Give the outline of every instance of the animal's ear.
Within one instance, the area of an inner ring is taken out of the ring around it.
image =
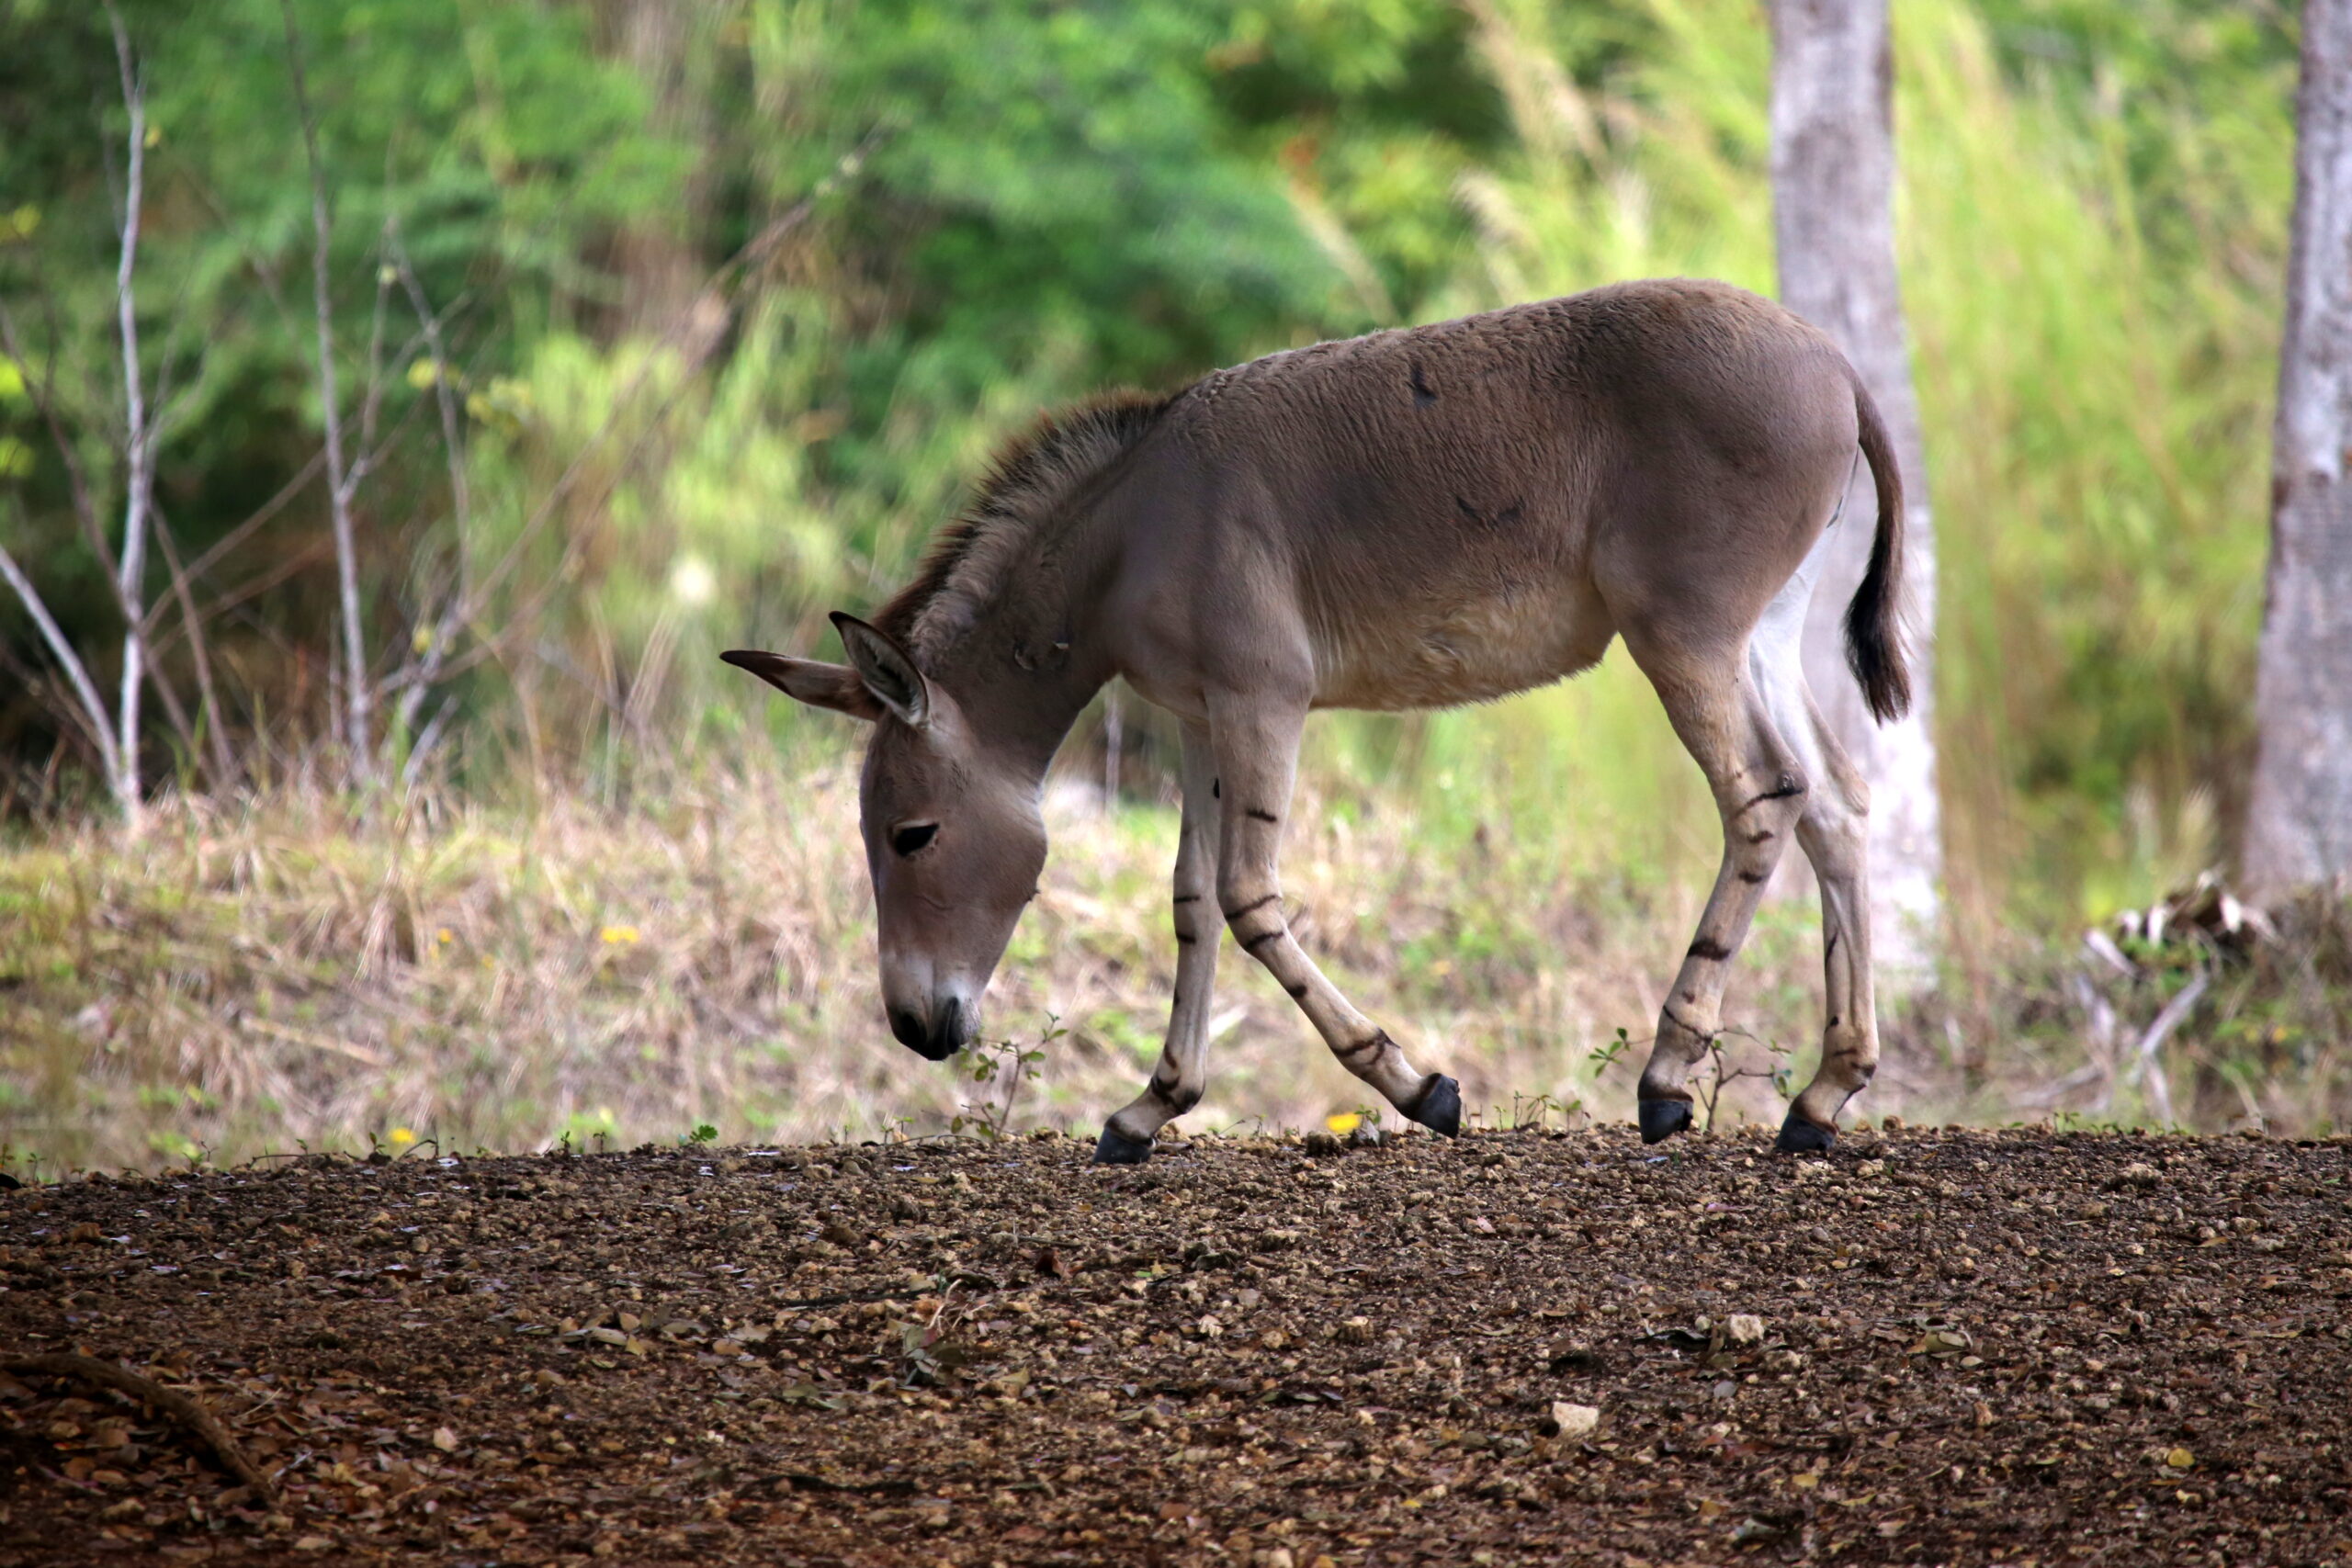
[[[921,728],[933,709],[929,683],[908,653],[895,639],[865,622],[842,612],[834,612],[831,618],[842,637],[853,666],[870,695],[909,726]]]
[[[770,652],[755,650],[729,650],[719,655],[724,661],[752,672],[803,704],[838,711],[868,722],[877,722],[884,710],[855,670],[844,665],[795,659]]]

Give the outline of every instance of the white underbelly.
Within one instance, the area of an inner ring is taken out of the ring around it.
[[[1397,710],[1442,707],[1492,699],[1548,683],[1589,667],[1603,655],[1615,629],[1596,600],[1579,604],[1555,592],[1485,596],[1436,609],[1427,607],[1374,617],[1373,625],[1349,628],[1318,650],[1317,707]]]

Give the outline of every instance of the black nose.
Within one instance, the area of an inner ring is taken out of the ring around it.
[[[888,1015],[892,1032],[899,1042],[931,1061],[943,1061],[953,1055],[966,1042],[967,1028],[965,1012],[960,1001],[951,998],[941,1006],[936,1019],[929,1028],[921,1015],[911,1009],[892,1008]]]
[[[959,999],[950,998],[940,1008],[926,1054],[933,1060],[943,1060],[955,1054],[966,1042],[967,1031],[965,1011]]]

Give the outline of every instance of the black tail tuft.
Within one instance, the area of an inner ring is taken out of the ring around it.
[[[1913,696],[1902,643],[1900,612],[1905,518],[1902,479],[1885,426],[1859,374],[1853,379],[1861,452],[1873,478],[1877,506],[1875,531],[1866,572],[1846,615],[1848,660],[1872,714],[1883,724],[1899,718],[1909,709]]]

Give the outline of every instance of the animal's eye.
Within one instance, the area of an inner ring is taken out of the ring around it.
[[[917,823],[900,827],[892,832],[890,840],[892,848],[897,854],[902,857],[911,856],[931,843],[939,830],[936,823]]]

